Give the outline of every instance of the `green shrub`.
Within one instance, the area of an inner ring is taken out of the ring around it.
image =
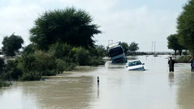
[[[99,65],[104,65],[105,61],[101,58],[103,57],[90,57],[90,65],[96,66]]]
[[[90,64],[89,60],[90,62],[90,56],[88,55],[90,55],[88,50],[85,49],[81,47],[75,48],[75,46],[72,50],[73,56],[75,62],[78,62],[79,65],[88,65]]]
[[[36,69],[35,65],[36,67],[36,59],[34,55],[35,54],[24,54],[26,55],[23,54],[21,58],[18,59],[19,63],[18,61],[18,68],[22,70],[22,72],[28,72]]]
[[[44,76],[48,76],[55,75],[57,74],[56,67],[55,58],[49,54],[42,51],[39,51],[35,52],[35,58],[36,60],[35,69],[31,71],[42,72],[43,77]]]
[[[22,75],[22,71],[21,70],[17,68],[17,61],[11,60],[9,61],[8,61],[5,67],[5,69],[3,73],[1,75],[1,79],[6,80],[18,80],[18,78]]]
[[[5,70],[5,72],[0,76],[5,80],[18,80],[27,81],[40,80],[42,76],[49,76],[58,74],[64,72],[62,71],[67,71],[72,70],[78,65],[97,65],[104,64],[102,57],[105,54],[101,54],[104,52],[102,46],[97,49],[96,48],[90,49],[86,49],[82,47],[73,47],[67,44],[56,43],[51,46],[48,51],[45,51],[39,50],[33,45],[31,45],[27,46],[21,56],[22,57],[18,57],[15,61],[11,61],[6,65]],[[0,62],[1,64],[1,59]]]
[[[29,45],[25,47],[22,53],[24,55],[33,54],[37,48],[34,44],[29,44]]]
[[[53,70],[56,69],[56,65],[54,57],[53,57],[49,54],[46,53],[42,51],[37,51],[33,54],[31,54],[23,55],[20,59],[20,61],[18,65],[19,68],[23,70],[22,71],[27,73],[28,72],[35,72],[40,73],[39,75],[49,76],[50,75],[55,75],[56,73],[57,72]]]
[[[76,64],[69,62],[68,64],[68,62],[61,59],[56,59],[56,62],[57,68],[56,68],[58,73],[62,73],[64,71],[69,71],[74,69],[76,65]]]
[[[50,48],[49,49],[48,53],[54,57],[57,58],[61,58],[70,56],[70,52],[72,48],[71,46],[65,43],[61,44],[63,43],[55,43],[57,44],[52,44]]]
[[[191,56],[187,55],[185,56],[181,56],[178,58],[174,60],[178,63],[189,63],[191,58]]]
[[[106,49],[105,50],[104,46],[100,45],[101,46],[96,46],[95,49],[97,53],[93,55],[96,55],[98,57],[104,57],[108,55],[108,53]]]
[[[41,78],[41,73],[40,72],[36,72],[30,71],[32,72],[27,72],[23,73],[23,74],[19,79],[19,80],[24,81],[31,81],[40,80]]]

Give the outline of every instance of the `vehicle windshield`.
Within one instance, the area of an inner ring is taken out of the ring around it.
[[[143,64],[139,61],[132,61],[134,62],[129,62],[128,65],[129,66],[141,65]]]
[[[119,55],[123,53],[123,51],[121,47],[117,47],[117,48],[110,49],[109,53],[110,57],[113,57]]]

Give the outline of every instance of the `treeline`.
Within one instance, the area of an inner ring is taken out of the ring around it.
[[[126,55],[137,55],[136,51],[140,49],[139,48],[138,43],[134,42],[129,43],[129,44],[125,42],[122,42],[121,44],[123,48]]]
[[[183,8],[183,11],[179,17],[178,16],[177,23],[177,33],[175,34],[170,35],[167,39],[168,39],[168,47],[169,49],[173,49],[175,51],[175,55],[178,50],[180,55],[181,54],[183,49],[189,50],[192,56],[193,55],[194,57],[194,30],[193,32],[194,28],[194,0],[190,0]]]
[[[0,58],[0,76],[1,80],[41,80],[42,76],[46,76],[55,75],[67,70],[73,70],[76,66],[81,65],[97,65],[104,64],[103,58],[105,55],[106,51],[104,47],[95,45],[95,41],[93,39],[94,35],[101,33],[96,24],[92,24],[92,19],[85,11],[81,10],[77,10],[73,8],[66,8],[68,9],[51,11],[45,13],[41,16],[35,21],[35,25],[30,31],[30,38],[31,44],[23,48],[23,49],[20,53],[19,50],[22,46],[24,40],[19,36],[13,34],[9,37],[5,37],[2,44],[3,44],[2,51],[7,58]],[[14,56],[19,55],[13,60],[8,57],[10,56]]]

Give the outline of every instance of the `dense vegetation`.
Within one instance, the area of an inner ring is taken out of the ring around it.
[[[178,27],[177,25],[178,30],[178,34],[179,34],[178,38],[181,44],[186,48],[192,53],[193,56],[194,54],[194,30],[193,32],[194,28],[194,0],[190,0],[188,3],[188,4],[185,5],[183,9],[184,9],[181,15],[179,16],[178,21]]]
[[[9,36],[4,37],[2,44],[3,44],[2,51],[4,54],[4,55],[9,56],[15,56],[18,51],[22,46],[23,42],[23,38],[22,40],[21,36],[19,36],[12,34],[12,35],[8,37]]]
[[[93,39],[94,35],[100,33],[98,26],[92,23],[92,19],[86,12],[81,10],[77,10],[73,8],[68,8],[64,10],[58,10],[47,12],[38,18],[35,22],[35,26],[30,30],[30,35],[31,33],[30,39],[32,43],[25,47],[23,49],[20,56],[19,56],[14,60],[7,60],[5,65],[3,60],[0,60],[0,68],[2,72],[0,72],[0,76],[1,80],[40,80],[43,76],[47,76],[54,75],[64,72],[62,71],[70,70],[74,69],[77,65],[95,65],[104,64],[104,62],[101,58],[105,56],[106,51],[104,47],[95,45],[95,41]],[[3,44],[3,48],[7,48],[7,47],[12,45],[12,43],[6,43],[8,44]],[[21,47],[20,45],[14,53],[18,51]],[[9,38],[15,36],[16,35],[11,35]],[[19,42],[22,44],[23,40]],[[14,56],[13,54],[9,56]],[[5,53],[5,49],[3,52]]]
[[[177,34],[173,34],[167,37],[168,43],[168,47],[169,49],[173,49],[175,52],[175,56],[176,54],[178,49],[180,56],[182,54],[182,50],[185,48],[178,42],[178,35]]]
[[[5,66],[4,59],[2,58],[0,58],[0,87],[9,86],[10,84],[11,83],[7,83],[7,82],[3,80],[2,75],[6,73],[4,73],[5,71]]]
[[[127,42],[122,42],[121,44],[123,48],[126,55],[133,55],[137,53],[135,53],[139,48],[138,43],[134,42],[132,42],[129,44],[125,43]]]
[[[94,40],[92,39],[94,35],[99,33],[101,32],[97,29],[98,27],[97,25],[90,23],[92,22],[92,18],[84,11],[80,10],[77,10],[73,8],[68,8],[65,10],[57,10],[44,13],[44,14],[35,21],[35,25],[30,31],[31,35],[30,40],[35,44],[41,49],[48,49],[49,46],[56,43],[56,42],[61,43],[65,43],[73,46],[80,47],[80,46],[86,48],[94,47]]]
[[[178,29],[176,37],[178,39],[178,43],[184,47],[185,49],[189,50],[192,55],[194,56],[194,30],[193,32],[194,28],[194,0],[190,0],[183,8],[183,12],[181,14],[178,18],[178,22],[177,22],[178,24],[177,29]],[[171,40],[169,43],[173,43]],[[170,48],[173,49],[175,48]]]

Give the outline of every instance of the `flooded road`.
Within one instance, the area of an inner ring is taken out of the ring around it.
[[[111,65],[109,61],[104,66],[94,67],[90,67],[78,68],[76,71],[66,72],[63,74],[51,78],[44,81],[26,82],[19,82],[13,83],[12,87],[4,88],[0,89],[0,109],[194,109],[194,73],[190,73],[190,64],[175,64],[175,73],[168,73],[167,56],[160,56],[156,57],[148,56],[142,56],[136,58],[140,59],[145,65],[146,71],[141,72],[129,71],[126,70],[124,65]],[[97,75],[100,79],[99,87],[97,84]]]

